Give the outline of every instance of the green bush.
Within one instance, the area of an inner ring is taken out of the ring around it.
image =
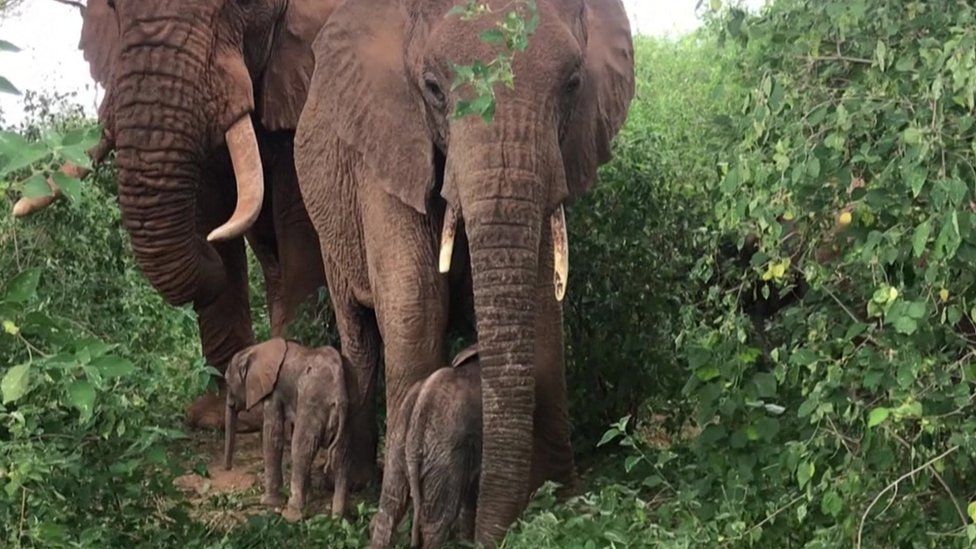
[[[976,13],[970,3],[953,1],[778,0],[754,17],[733,9],[712,21],[707,33],[725,44],[728,54],[718,59],[730,90],[745,90],[729,116],[736,138],[723,146],[699,149],[698,154],[714,159],[719,173],[702,179],[697,199],[707,204],[689,280],[691,298],[681,310],[682,328],[675,332],[687,382],[680,394],[694,408],[692,416],[669,420],[701,431],[692,443],[660,451],[641,437],[648,418],[614,427],[606,436],[637,448],[625,466],[669,498],[654,514],[680,528],[689,523],[708,525],[708,542],[809,547],[969,546],[974,540],[976,422],[972,416],[974,331],[973,288],[976,235],[973,106],[976,89]]]

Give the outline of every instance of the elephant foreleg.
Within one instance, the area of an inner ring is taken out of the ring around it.
[[[242,240],[216,244],[216,249],[226,270],[226,286],[213,302],[195,305],[203,353],[208,363],[222,373],[230,359],[237,351],[254,343],[249,304],[246,257]],[[191,427],[217,429],[223,427],[224,399],[222,395],[223,381],[220,377],[218,384],[222,394],[207,393],[190,405],[187,411],[187,421]],[[242,429],[257,428],[256,418],[243,413],[239,424]]]
[[[347,453],[350,466],[348,481],[352,488],[362,487],[374,479],[376,472],[376,448],[378,437],[376,418],[376,387],[380,358],[380,339],[374,315],[369,310],[357,304],[347,286],[336,276],[328,279],[340,337],[342,354],[348,366],[346,381],[350,408],[347,423]]]

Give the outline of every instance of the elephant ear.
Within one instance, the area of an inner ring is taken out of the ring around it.
[[[277,382],[279,372],[287,351],[287,342],[281,338],[276,338],[254,346],[245,359],[247,367],[247,373],[245,379],[246,408],[249,409],[268,396],[273,390]]]
[[[79,47],[83,52],[84,59],[88,62],[92,78],[104,87],[110,86],[118,60],[120,45],[119,25],[115,11],[108,5],[107,0],[88,0],[87,6],[83,12],[83,22]]]
[[[433,185],[433,145],[427,131],[422,100],[409,79],[404,60],[405,35],[408,16],[398,0],[359,0],[344,2],[333,14],[316,40],[314,47],[316,63],[309,100],[303,118],[308,117],[313,124],[329,124],[340,140],[362,155],[372,177],[389,193],[419,212],[426,213],[427,194]]]
[[[587,46],[584,54],[583,83],[578,102],[562,145],[562,150],[568,187],[571,197],[575,198],[587,191],[596,179],[598,167],[611,159],[611,141],[624,123],[634,91],[634,54],[628,17],[620,0],[586,0],[584,16],[587,36]]]
[[[271,131],[295,129],[307,95],[314,65],[312,45],[323,24],[328,20],[340,0],[290,0],[282,20],[278,24],[277,34],[262,79],[262,91],[258,99],[258,107],[263,125]]]

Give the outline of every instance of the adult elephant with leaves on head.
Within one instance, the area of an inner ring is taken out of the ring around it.
[[[208,362],[222,371],[233,354],[253,343],[244,241],[245,234],[262,267],[266,281],[273,335],[281,335],[304,301],[325,281],[318,241],[301,199],[294,170],[293,137],[314,64],[311,43],[339,0],[88,0],[80,44],[94,77],[107,91],[98,113],[103,129],[102,155],[108,147],[116,150],[119,205],[138,265],[155,289],[172,305],[192,304],[197,314],[203,352]],[[206,395],[189,407],[189,422],[197,426],[222,426],[224,401],[215,395]]]
[[[446,334],[469,318],[475,321],[481,358],[484,414],[483,468],[477,512],[477,540],[489,544],[497,542],[524,507],[531,491],[547,479],[575,483],[565,384],[561,300],[568,266],[562,203],[584,192],[595,181],[597,167],[610,158],[610,141],[623,123],[633,92],[633,52],[628,20],[619,0],[537,0],[539,23],[526,51],[513,59],[514,88],[498,86],[494,121],[452,115],[459,101],[470,99],[468,86],[452,87],[453,67],[497,57],[497,47],[478,38],[514,5],[510,0],[485,0],[492,13],[473,21],[450,14],[457,0],[359,0],[339,6],[315,42],[316,68],[296,137],[296,164],[303,196],[320,239],[344,354],[350,359],[359,398],[352,408],[352,453],[363,463],[375,454],[374,396],[381,351],[385,364],[388,426],[411,385],[446,363]],[[374,518],[373,544],[388,544],[390,517]],[[385,478],[381,498],[399,498],[402,487]],[[388,453],[402,443],[402,433],[387,432]]]

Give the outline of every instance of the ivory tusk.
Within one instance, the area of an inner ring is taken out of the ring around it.
[[[15,204],[11,212],[15,218],[22,218],[31,215],[48,207],[56,201],[61,195],[60,188],[56,185],[52,179],[48,178],[47,183],[53,193],[46,196],[28,198],[28,197],[20,198]]]
[[[569,265],[569,254],[568,239],[564,209],[561,205],[550,217],[553,246],[554,250],[554,284],[556,300],[561,302],[565,296],[567,288]]]
[[[439,272],[446,275],[450,270],[457,228],[457,213],[454,207],[449,206],[446,210],[443,224],[439,260]]]
[[[241,236],[250,228],[257,219],[262,208],[264,195],[264,175],[257,140],[249,113],[232,125],[225,135],[233,166],[237,185],[237,205],[230,219],[209,234],[206,240],[213,242],[230,240]]]

